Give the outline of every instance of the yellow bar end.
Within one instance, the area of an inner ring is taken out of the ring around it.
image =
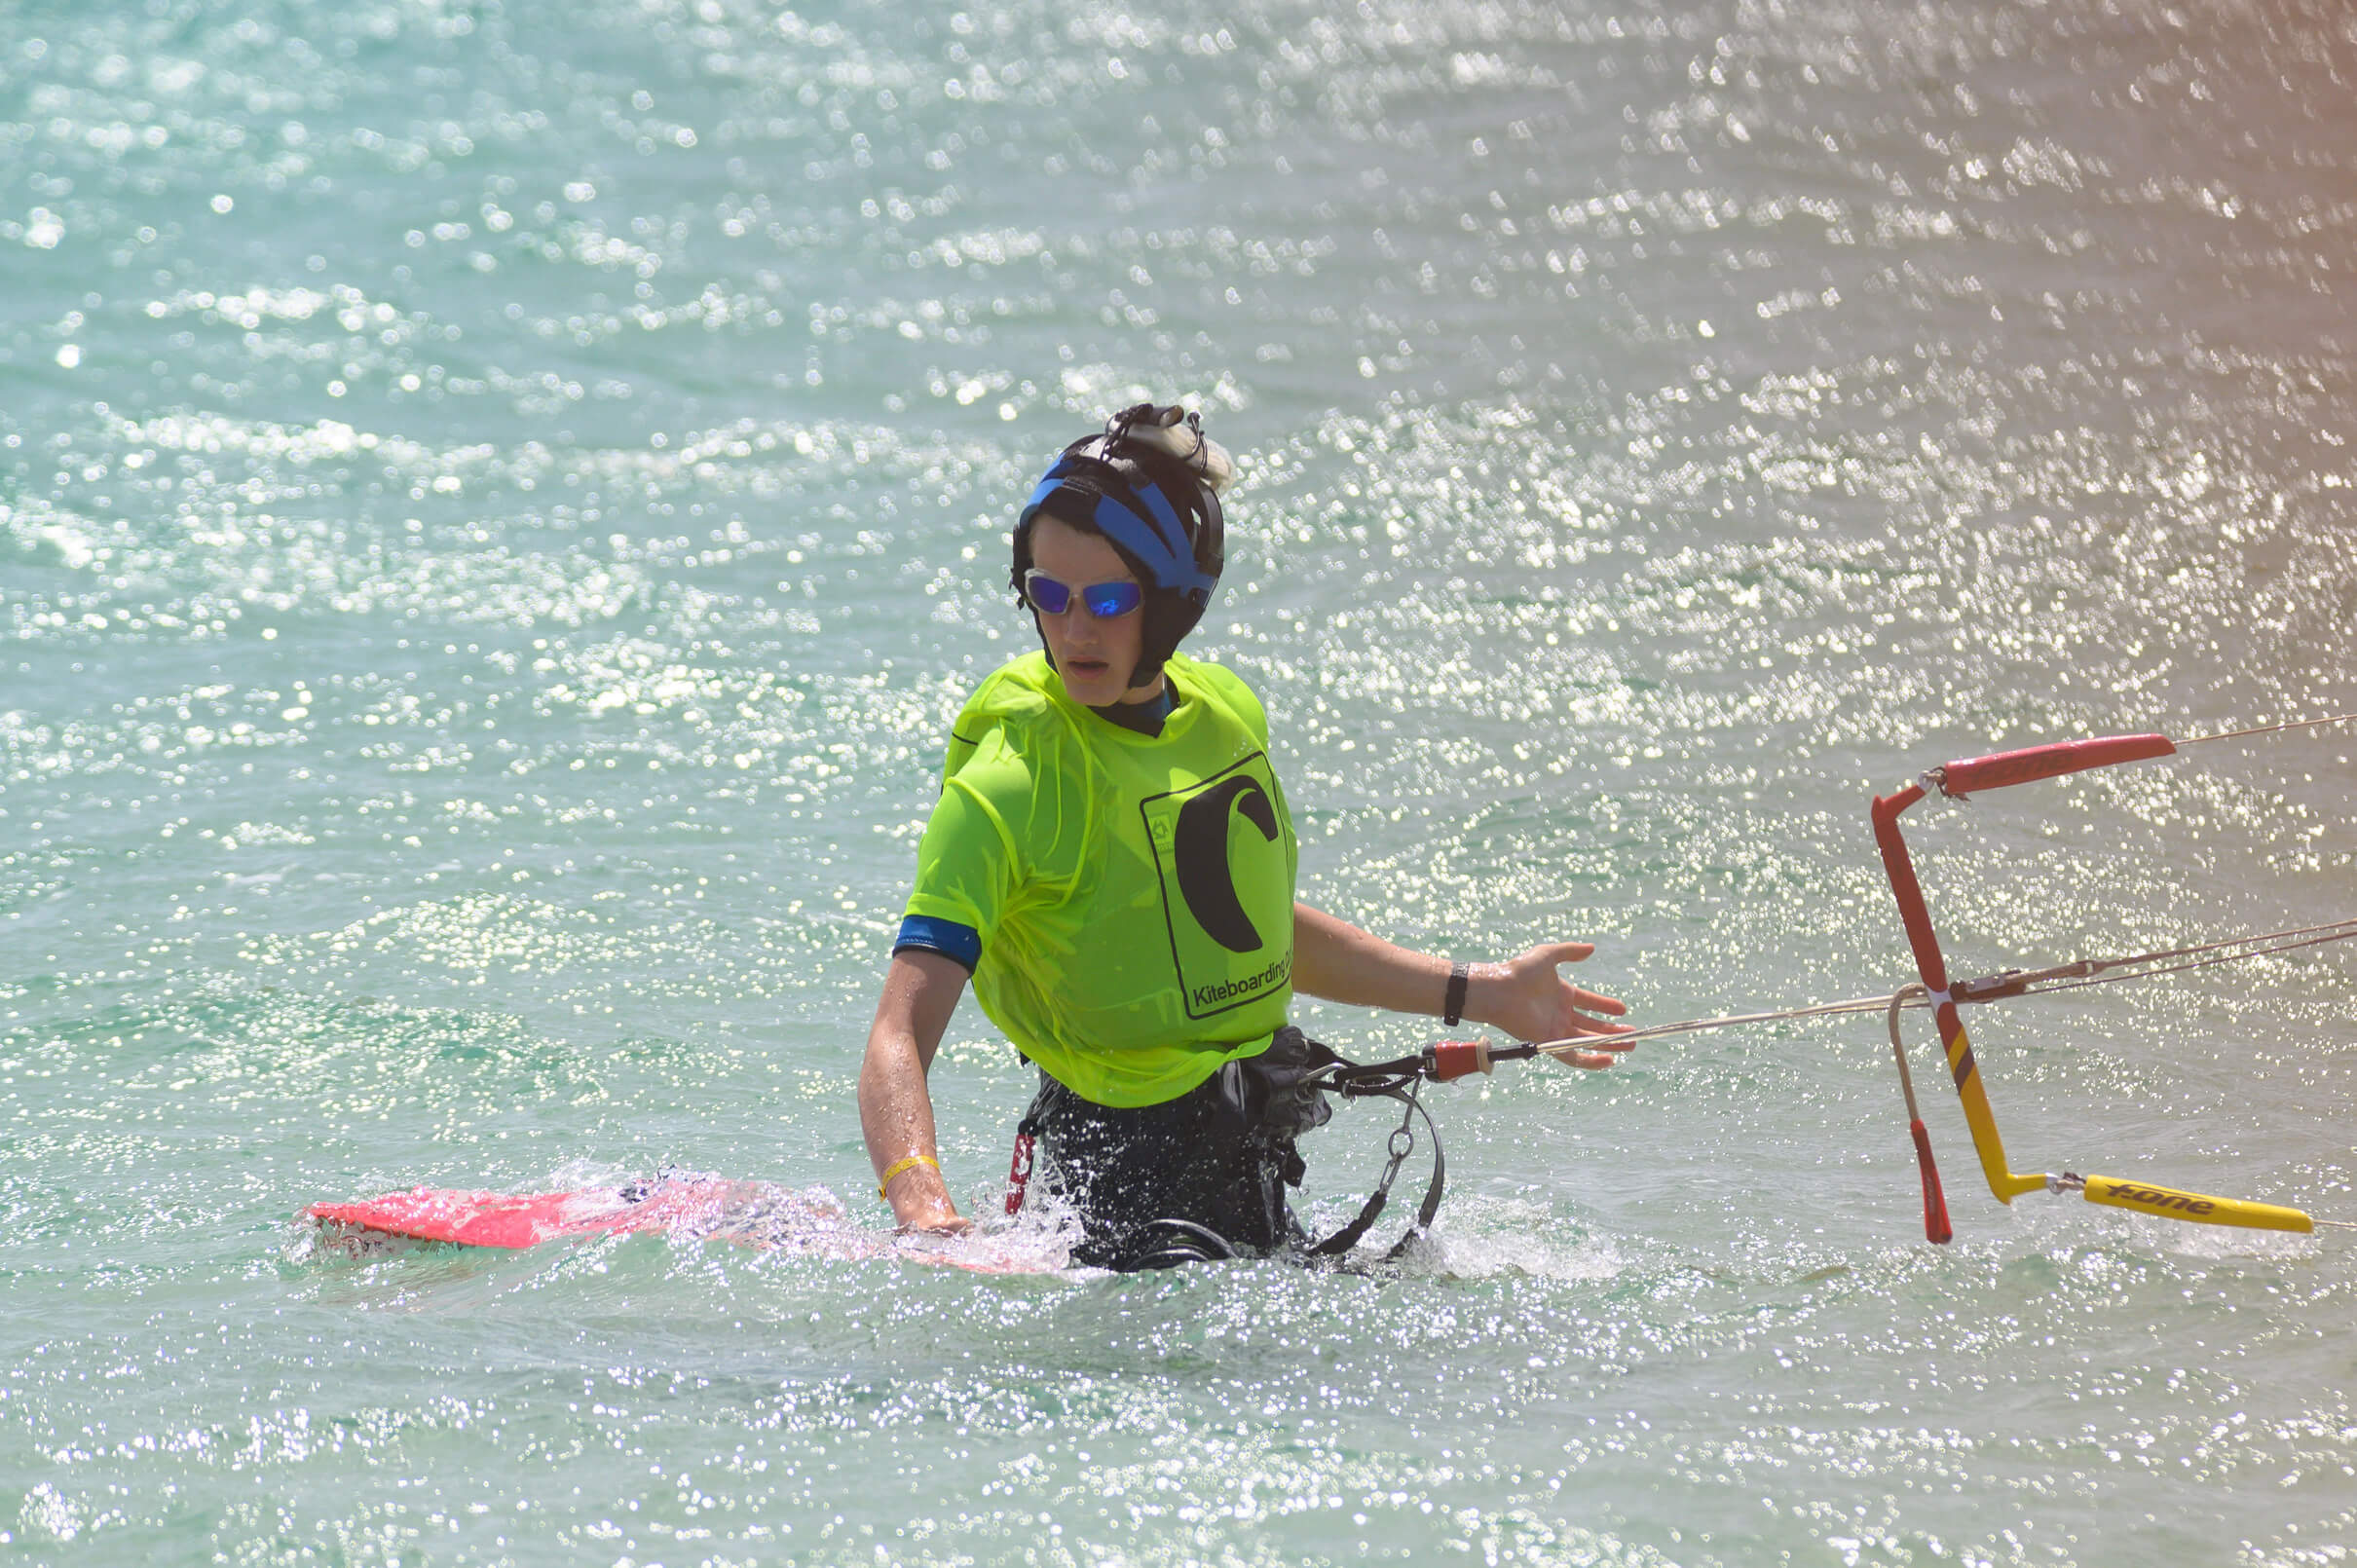
[[[2161,1186],[2142,1180],[2090,1175],[2084,1178],[2084,1198],[2090,1203],[2189,1222],[2312,1234],[2314,1226],[2310,1216],[2298,1209],[2248,1201],[2228,1199]]]

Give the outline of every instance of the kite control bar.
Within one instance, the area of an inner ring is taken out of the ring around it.
[[[2308,1232],[2314,1227],[2310,1216],[2298,1209],[2210,1196],[2131,1178],[2017,1173],[2011,1169],[1959,1008],[1965,1003],[2023,993],[2032,978],[2011,973],[1952,986],[1930,912],[1899,827],[1898,817],[1933,789],[1950,798],[2177,753],[2178,745],[2158,733],[2069,741],[1949,763],[1925,772],[1922,781],[1872,803],[1873,830],[1926,993],[1933,1005],[1936,1027],[1985,1177],[2001,1203],[2030,1191],[2079,1192],[2088,1202],[2174,1219],[2259,1229]],[[1948,1240],[1944,1205],[1939,1204],[1936,1169],[1908,1085],[1909,1107],[1924,1176],[1927,1235],[1936,1243]],[[1896,1048],[1898,998],[1892,998],[1891,1028]],[[1899,1049],[1902,1083],[1906,1084],[1904,1051]]]
[[[1971,793],[2032,782],[2114,765],[2175,754],[2175,743],[2158,733],[2103,737],[2057,743],[1953,762],[1927,771],[1924,779],[1948,798],[1964,799]]]

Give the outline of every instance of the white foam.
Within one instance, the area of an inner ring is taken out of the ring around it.
[[[1560,1215],[1545,1206],[1525,1200],[1472,1195],[1450,1199],[1435,1225],[1401,1261],[1409,1274],[1472,1279],[1521,1277],[1575,1283],[1615,1279],[1627,1265],[1612,1238],[1565,1226]]]

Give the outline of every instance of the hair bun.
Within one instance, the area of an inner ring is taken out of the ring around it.
[[[1106,428],[1111,447],[1135,446],[1180,464],[1216,496],[1234,479],[1234,463],[1226,450],[1203,432],[1199,414],[1187,412],[1181,405],[1140,404],[1114,415]]]

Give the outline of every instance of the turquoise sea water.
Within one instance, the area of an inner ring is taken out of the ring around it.
[[[1912,974],[1866,828],[1867,801],[1942,759],[2091,732],[2198,732],[2356,707],[2357,28],[2332,4],[1328,3],[1211,8],[414,0],[328,7],[157,0],[0,9],[0,1559],[46,1563],[1639,1563],[2308,1564],[2357,1550],[2357,1251],[2346,1234],[2252,1238],[1981,1190],[1952,1094],[1917,1058],[1960,1234],[1930,1249],[1880,1021],[1786,1026],[1656,1042],[1605,1076],[1528,1066],[1435,1093],[1453,1180],[1439,1235],[1393,1280],[1238,1264],[1142,1278],[992,1275],[685,1238],[350,1258],[315,1246],[300,1208],[421,1183],[533,1191],[682,1166],[839,1194],[864,1238],[882,1232],[852,1106],[857,1059],[950,718],[978,676],[1028,644],[999,579],[1010,511],[1050,452],[1133,397],[1186,394],[1241,459],[1226,586],[1198,642],[1267,696],[1313,899],[1398,939],[1478,957],[1562,935],[1602,944],[1584,976],[1652,1021],[1886,991]],[[2353,915],[2357,737],[2344,728],[2230,746],[1911,814],[1924,873],[1964,974]],[[2350,959],[2321,953],[1985,1011],[1973,1032],[2017,1165],[2114,1172],[2357,1218]],[[953,1185],[989,1211],[1028,1082],[969,1005],[933,1075]],[[1358,1110],[1317,1137],[1310,1209],[1336,1221],[1378,1169],[1385,1118]],[[1311,1030],[1362,1058],[1412,1049],[1428,1025],[1305,1006]],[[1010,1233],[987,1254],[1055,1262],[1053,1236]]]

